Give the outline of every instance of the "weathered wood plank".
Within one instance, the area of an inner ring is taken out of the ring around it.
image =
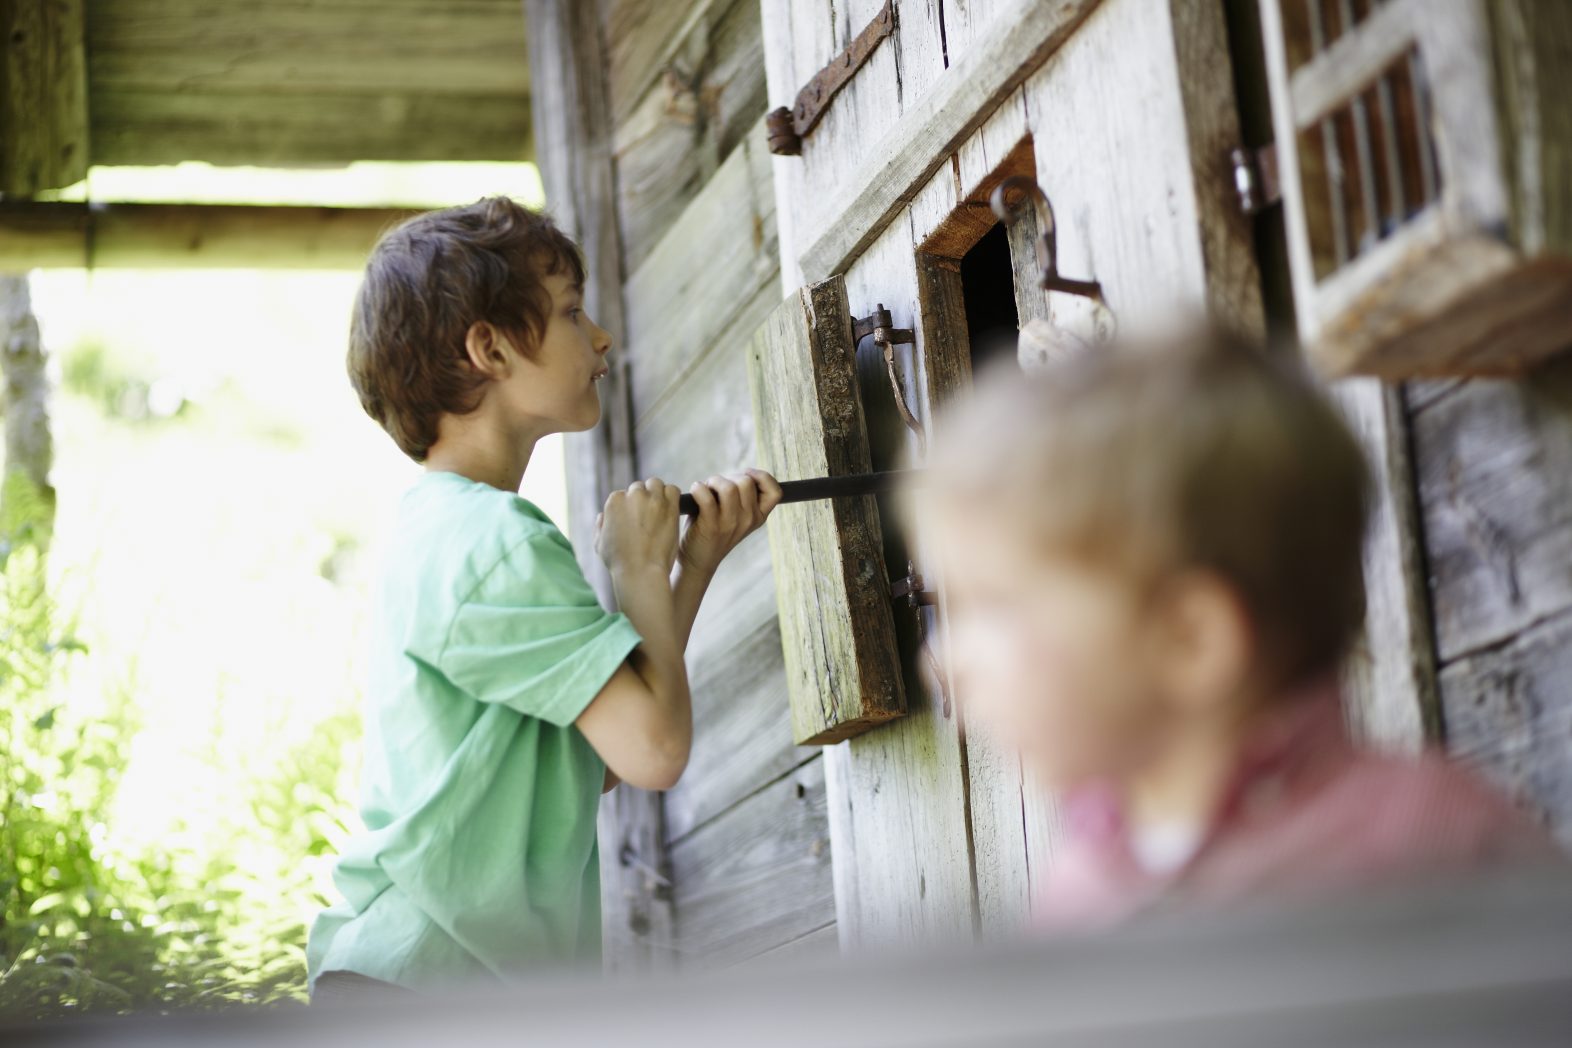
[[[890,609],[879,513],[871,496],[785,506],[772,515],[768,525],[795,742],[835,742],[899,715],[905,706]],[[818,476],[867,472],[871,466],[851,336],[851,316],[845,284],[837,279],[810,286],[778,306],[749,346],[750,383],[761,465],[781,477]]]
[[[1439,678],[1450,753],[1479,768],[1526,807],[1540,815],[1565,847],[1572,848],[1572,769],[1568,740],[1572,738],[1572,700],[1566,683],[1572,679],[1572,611],[1565,611],[1522,633],[1503,646],[1462,657],[1444,667]]]
[[[625,289],[629,326],[628,356],[638,362],[632,374],[633,406],[640,419],[684,377],[753,300],[756,293],[776,280],[775,201],[761,123],[721,165],[628,280]]]
[[[897,619],[908,715],[848,742],[837,759],[832,784],[832,837],[844,862],[848,839],[854,841],[854,862],[847,871],[837,870],[838,920],[842,945],[849,949],[932,943],[971,938],[974,925],[974,890],[971,868],[964,751],[957,716],[930,689],[924,663],[917,650],[912,614],[904,608]],[[904,385],[916,411],[927,414],[913,396],[914,372],[922,373],[925,331],[916,322],[920,309],[910,216],[903,213],[853,265],[846,275],[849,298],[863,312],[883,301],[897,327],[916,327],[917,345],[899,348]],[[880,354],[870,341],[860,358],[874,465],[886,469],[915,453],[915,438],[898,419]],[[888,529],[886,560],[905,555],[898,531]],[[915,552],[919,570],[930,570],[926,549]]]
[[[1536,622],[1572,606],[1572,359],[1561,359],[1541,369],[1529,381],[1475,380],[1415,415],[1413,440],[1432,587],[1438,656],[1442,662],[1505,640]]]
[[[665,808],[668,839],[681,840],[770,782],[817,755],[815,749],[792,744],[790,708],[778,621],[773,617],[751,635],[727,649],[718,648],[703,658],[691,657],[690,683],[694,703],[695,737],[687,771],[679,784],[666,794]]]
[[[1244,259],[1210,257],[1203,232],[1218,198],[1197,193],[1200,159],[1193,156],[1182,79],[1193,71],[1182,68],[1167,0],[1105,0],[1061,49],[1025,83],[1025,91],[1040,183],[1054,204],[1058,226],[1059,269],[1067,276],[1098,279],[1123,331],[1171,323],[1175,308],[1195,310],[1215,302],[1208,286],[1213,277],[1231,282],[1253,269],[1249,240],[1223,242]],[[1048,295],[1055,314],[1080,305],[1066,295]]]
[[[852,175],[841,182],[836,198],[840,205],[818,215],[812,228],[799,228],[796,234],[804,247],[800,260],[803,273],[811,280],[839,270],[863,250],[981,121],[1066,39],[1095,4],[1095,0],[1019,0],[992,22],[986,35],[922,96],[908,104],[900,117],[861,154],[884,158],[882,163],[859,165]],[[811,159],[805,147],[803,160]]]
[[[621,125],[681,50],[682,42],[693,35],[695,29],[719,16],[734,0],[693,0],[687,3],[673,3],[656,0],[599,0],[607,60],[608,94],[614,123]]]
[[[758,955],[745,963],[752,965],[782,965],[798,966],[805,963],[832,962],[838,955],[838,937],[837,926],[832,922]]]
[[[733,0],[728,4],[717,4],[688,29],[642,97],[617,123],[614,148],[617,162],[619,201],[627,272],[636,269],[724,159],[756,125],[766,110],[758,3],[754,0]]]
[[[229,3],[211,0],[170,5],[88,0],[87,36],[89,76],[95,96],[129,89],[214,92],[238,90],[309,94],[321,90],[527,95],[530,71],[519,58],[524,44],[524,17],[517,0],[425,6],[318,3]]]
[[[9,197],[31,197],[41,190],[67,186],[83,180],[90,162],[87,75],[83,0],[0,0],[0,194]]]
[[[50,267],[141,268],[286,268],[361,269],[379,234],[413,212],[401,209],[247,205],[125,204],[92,205],[59,202],[0,203],[0,271]]]
[[[592,5],[562,0],[526,0],[530,67],[536,86],[533,111],[535,133],[542,147],[540,168],[547,201],[561,226],[579,241],[587,262],[585,306],[620,345],[626,328],[620,266],[622,253],[615,215],[615,186],[610,150],[610,123],[597,14]],[[673,915],[660,795],[620,786],[601,805],[599,823],[602,893],[603,956],[610,971],[646,969],[669,965]],[[601,382],[602,421],[594,430],[565,439],[569,534],[587,576],[608,607],[614,602],[608,575],[593,550],[594,521],[607,491],[631,482],[636,472],[626,362],[615,358],[609,376]]]
[[[736,962],[824,927],[834,921],[830,842],[826,834],[823,762],[815,758],[673,845],[671,851],[677,918],[674,946],[686,967],[712,967]]]
[[[1413,472],[1402,391],[1371,379],[1352,379],[1333,384],[1330,391],[1363,448],[1372,473],[1372,499],[1364,552],[1366,611],[1364,626],[1344,669],[1345,709],[1355,734],[1364,741],[1392,750],[1411,753],[1440,738],[1441,722],[1435,679],[1435,660]]]
[[[523,161],[534,156],[528,95],[472,95],[415,93],[395,89],[374,93],[319,92],[284,96],[265,90],[227,94],[221,101],[204,92],[128,90],[96,93],[92,113],[93,162],[108,165],[159,165],[199,159],[210,163],[285,166],[373,160],[426,161]]]

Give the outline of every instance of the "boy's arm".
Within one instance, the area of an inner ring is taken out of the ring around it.
[[[607,563],[618,603],[643,640],[576,721],[613,776],[643,789],[669,789],[685,769],[692,740],[691,704],[683,656],[702,597],[721,559],[761,523],[779,501],[780,487],[766,472],[752,471],[732,478],[716,477],[692,489],[701,511],[677,545],[677,488],[651,480],[609,497],[596,544]]]
[[[642,641],[575,721],[612,773],[629,784],[646,789],[668,789],[686,767],[692,732],[691,708],[669,574],[676,556],[678,488],[653,480],[632,485],[608,498],[596,544],[608,566],[617,603],[641,637]]]

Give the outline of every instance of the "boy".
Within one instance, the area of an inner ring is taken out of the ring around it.
[[[1354,748],[1344,734],[1336,685],[1338,663],[1363,618],[1361,551],[1368,482],[1360,448],[1310,382],[1253,348],[1201,333],[1159,345],[1103,347],[1024,379],[1019,373],[985,385],[941,433],[919,520],[932,529],[944,560],[955,686],[971,717],[1019,746],[1023,759],[1065,800],[1071,838],[1035,905],[1049,927],[1107,925],[1165,900],[1207,903],[1346,886],[1369,879],[1554,853],[1544,833],[1473,777],[1440,757],[1390,758]]]
[[[371,256],[353,313],[347,368],[363,407],[426,472],[402,498],[373,626],[361,805],[366,830],[345,845],[334,872],[344,900],[320,913],[311,931],[308,958],[314,999],[507,978],[534,966],[582,963],[598,956],[600,938],[596,812],[600,793],[620,780],[644,789],[668,789],[686,765],[693,728],[683,650],[702,596],[720,560],[767,516],[781,493],[773,479],[758,470],[693,485],[701,513],[678,540],[678,489],[653,479],[611,494],[597,523],[596,549],[608,566],[620,613],[602,610],[559,529],[516,492],[537,440],[552,432],[589,430],[600,417],[596,383],[607,374],[611,338],[583,311],[583,267],[575,245],[544,216],[499,197],[415,217],[384,235]]]

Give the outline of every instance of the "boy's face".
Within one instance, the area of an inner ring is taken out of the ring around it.
[[[1051,788],[1062,789],[1127,773],[1142,763],[1169,721],[1160,652],[1137,592],[1110,571],[1046,553],[1021,524],[951,511],[930,516],[943,550],[951,678],[966,717],[1020,752]]]
[[[571,432],[592,429],[601,417],[597,384],[608,372],[606,356],[611,347],[611,337],[584,312],[582,291],[568,274],[547,274],[542,282],[552,296],[551,314],[540,344],[532,354],[518,353],[500,392],[514,417],[528,420],[527,427],[536,435],[552,432]]]

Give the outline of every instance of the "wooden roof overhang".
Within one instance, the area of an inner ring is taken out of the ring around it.
[[[524,161],[533,157],[523,6],[520,0],[0,0],[0,258],[0,269],[26,262],[20,231],[50,228],[52,249],[32,263],[83,256],[63,246],[64,230],[95,221],[91,211],[48,208],[46,214],[28,215],[34,196],[81,182],[91,165],[157,165],[196,160],[225,165],[294,166],[338,165],[356,161]],[[385,210],[343,217],[332,213],[360,209],[272,208],[240,219],[220,218],[226,209],[209,205],[181,216],[177,206],[139,213],[118,231],[156,230],[169,245],[191,241],[166,236],[171,222],[188,229],[194,217],[257,229],[267,220],[303,230],[321,220],[335,225],[334,239],[358,222],[373,234],[388,221]],[[151,252],[138,248],[121,257],[147,259]]]

